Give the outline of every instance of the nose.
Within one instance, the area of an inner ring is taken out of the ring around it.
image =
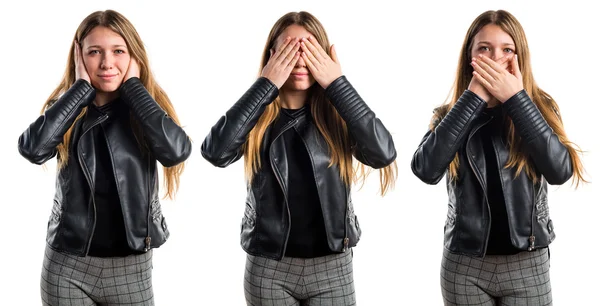
[[[306,67],[306,65],[302,57],[301,55],[296,63],[295,67],[300,68]]]
[[[495,61],[502,57],[503,55],[502,50],[494,49],[492,49],[491,54],[491,59]]]
[[[113,68],[113,60],[111,55],[109,54],[104,54],[103,56],[100,64],[101,64],[100,68],[104,70],[109,70]]]

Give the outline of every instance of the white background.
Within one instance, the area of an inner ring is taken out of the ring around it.
[[[0,305],[40,305],[39,284],[48,219],[54,192],[56,160],[48,161],[46,170],[23,159],[17,151],[17,138],[37,117],[42,104],[60,80],[76,28],[90,12],[112,8],[122,13],[135,25],[147,47],[155,75],[175,105],[185,129],[195,142],[176,201],[162,201],[171,234],[169,241],[154,252],[153,282],[156,305],[244,305],[243,282],[245,255],[239,244],[240,221],[243,215],[245,192],[242,161],[220,170],[202,159],[199,148],[210,128],[255,80],[266,36],[277,18],[290,11],[307,10],[320,19],[337,49],[344,73],[395,137],[399,175],[397,188],[384,198],[377,197],[377,175],[373,175],[366,187],[352,195],[364,235],[354,251],[354,277],[358,305],[442,305],[439,276],[447,196],[443,183],[433,187],[420,182],[410,171],[410,160],[428,124],[432,109],[443,102],[453,82],[460,47],[468,27],[474,18],[487,9],[507,9],[521,21],[528,38],[536,82],[559,102],[569,137],[588,152],[584,158],[590,180],[598,171],[599,138],[596,111],[600,76],[597,12],[591,8],[593,1],[461,1],[411,1],[407,4],[394,1],[327,2],[323,1],[206,1],[191,5],[192,1],[106,1],[3,1],[0,5],[0,89],[4,115],[0,121],[2,207],[0,215]],[[568,184],[550,188],[550,208],[558,237],[552,246],[551,278],[555,305],[597,305],[598,276],[600,272],[598,239],[599,191],[592,183],[576,190]]]

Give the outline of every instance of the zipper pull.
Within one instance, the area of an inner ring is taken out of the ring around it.
[[[145,242],[145,246],[144,251],[146,252],[150,250],[151,237],[147,236],[144,240]]]
[[[535,236],[531,235],[533,236],[529,236],[529,242],[530,244],[528,248],[528,251],[530,251],[534,250],[535,246]]]
[[[350,239],[346,237],[345,239],[344,237],[343,244],[343,250],[341,251],[346,252],[348,250],[349,240]]]

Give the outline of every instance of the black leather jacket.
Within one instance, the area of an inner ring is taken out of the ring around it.
[[[279,136],[288,129],[295,128],[304,142],[313,165],[315,180],[322,208],[329,247],[333,252],[343,252],[356,245],[360,237],[361,231],[353,209],[349,187],[342,180],[337,166],[329,167],[330,158],[327,145],[309,115],[293,121],[282,128],[277,135],[270,135],[272,126],[268,128],[261,146],[261,167],[248,187],[245,212],[242,222],[241,244],[246,253],[279,260],[284,255],[290,228],[290,218],[287,206],[287,197],[283,203],[276,201],[274,190],[280,187],[286,197],[288,170],[283,139]],[[354,157],[361,162],[374,168],[382,168],[392,163],[397,156],[391,135],[381,122],[369,108],[343,75],[326,88],[325,93],[346,123],[354,144]],[[225,167],[241,158],[243,154],[242,147],[246,140],[248,134],[264,111],[266,106],[274,101],[278,95],[278,88],[266,78],[259,78],[241,98],[216,124],[205,139],[201,148],[203,157],[217,167]],[[274,139],[270,145],[268,139]]]
[[[486,197],[486,166],[481,139],[478,130],[490,121],[481,115],[487,103],[475,94],[466,90],[455,105],[437,125],[433,132],[428,131],[412,159],[412,172],[427,184],[437,184],[444,175],[446,170],[457,152],[459,157],[458,179],[454,181],[447,180],[447,190],[449,195],[447,220],[445,226],[445,246],[450,252],[484,257],[486,251],[489,234],[491,216]],[[530,251],[539,248],[548,246],[555,237],[547,202],[547,184],[562,184],[572,176],[572,166],[569,152],[554,133],[526,92],[522,90],[505,102],[502,107],[504,112],[511,118],[535,169],[541,180],[534,184],[524,171],[515,177],[516,169],[504,167],[509,157],[509,149],[500,136],[493,138],[492,143],[496,152],[498,168],[507,211],[509,228],[512,243],[517,249]]]
[[[95,225],[94,183],[96,167],[95,142],[90,133],[91,128],[103,128],[111,158],[125,225],[127,239],[130,249],[137,251],[147,251],[163,244],[169,236],[167,226],[161,211],[158,192],[159,185],[156,161],[167,167],[183,162],[191,154],[191,143],[186,134],[160,107],[148,93],[138,78],[131,78],[120,87],[120,106],[127,115],[121,115],[114,120],[106,120],[107,116],[90,107],[83,118],[74,125],[67,165],[57,172],[56,189],[52,211],[48,222],[47,243],[51,248],[79,256],[87,256]],[[42,164],[57,154],[57,145],[62,142],[64,134],[73,123],[83,107],[92,103],[95,97],[95,90],[87,81],[79,80],[62,96],[19,137],[19,152],[32,163]],[[140,124],[145,142],[149,152],[143,153],[133,133],[129,111]]]

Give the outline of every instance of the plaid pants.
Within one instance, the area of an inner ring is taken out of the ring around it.
[[[124,257],[79,257],[74,255],[64,254],[46,247],[41,278],[41,294],[43,305],[57,306],[62,305],[76,306],[103,305],[154,305],[151,279],[152,259],[152,251],[143,254]]]
[[[543,305],[552,305],[551,289],[549,271],[550,262],[548,249],[544,248],[529,252],[525,251],[514,255],[489,255],[482,258],[477,258],[464,255],[453,254],[444,249],[441,272],[441,286],[445,305],[481,305],[485,306],[502,305],[520,306]]]
[[[353,280],[352,257],[352,251],[315,258],[291,258],[285,257],[280,261],[249,255],[247,256],[244,287],[247,305],[258,306],[326,305],[333,306],[348,306],[356,304]]]

